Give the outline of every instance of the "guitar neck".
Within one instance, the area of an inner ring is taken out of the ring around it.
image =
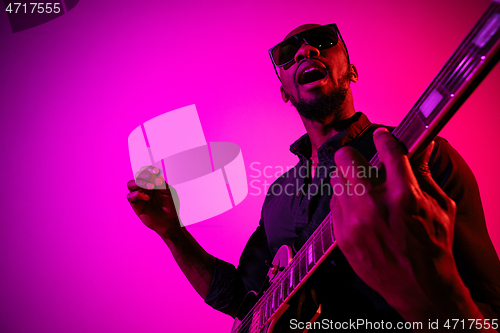
[[[398,139],[406,145],[410,158],[414,155],[418,155],[435,137],[499,60],[500,56],[500,0],[495,0],[489,7],[421,96],[393,133]],[[370,162],[371,165],[379,167],[380,163],[377,153]]]
[[[295,255],[292,262],[287,266],[273,282],[273,283],[260,299],[254,308],[259,309],[253,313],[258,315],[258,320],[254,321],[261,327],[271,319],[274,313],[294,295],[294,294],[305,282],[334,249],[337,246],[333,236],[333,225],[330,212],[327,217],[315,231],[302,247]]]
[[[494,0],[475,26],[463,41],[397,128],[392,133],[407,146],[410,158],[424,149],[434,138],[482,80],[498,61],[500,57],[500,0]],[[269,289],[265,292],[249,315],[254,318],[246,318],[246,323],[251,322],[257,329],[262,327],[271,320],[278,309],[290,299],[333,250],[337,246],[333,234],[333,225],[330,212],[312,235],[297,253],[293,260],[275,280]],[[380,167],[380,161],[377,153],[369,162],[373,166]]]

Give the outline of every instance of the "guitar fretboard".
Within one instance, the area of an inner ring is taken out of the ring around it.
[[[267,322],[280,306],[291,297],[293,292],[298,289],[312,272],[326,257],[333,249],[336,245],[333,235],[333,225],[329,213],[327,217],[315,231],[294,257],[293,261],[287,266],[273,282],[271,286],[261,298],[255,307],[259,309],[258,313],[254,312],[254,315],[258,314],[258,324],[261,328]]]
[[[473,28],[411,109],[400,124],[392,133],[408,147],[410,157],[428,145],[468,97],[489,71],[498,61],[500,32],[500,5],[499,1],[494,1]],[[371,165],[379,167],[380,163],[377,153],[370,162]]]

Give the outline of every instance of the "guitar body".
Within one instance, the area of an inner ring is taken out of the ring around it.
[[[241,305],[231,331],[233,333],[241,332],[256,333],[273,333],[306,332],[309,330],[290,329],[290,320],[293,319],[304,322],[314,322],[319,316],[321,312],[321,306],[318,302],[315,290],[310,288],[307,283],[298,288],[288,301],[281,304],[271,317],[262,326],[259,321],[261,315],[258,311],[254,311],[254,307],[262,296],[269,286],[273,286],[279,278],[280,272],[284,271],[293,260],[291,246],[283,245],[276,254],[272,262],[272,266],[269,270],[266,282],[260,293],[252,291],[247,294]],[[243,323],[244,317],[248,322]]]

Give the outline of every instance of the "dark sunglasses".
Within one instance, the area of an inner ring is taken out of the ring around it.
[[[268,51],[270,56],[276,73],[280,79],[277,68],[285,66],[293,63],[296,53],[304,42],[311,46],[317,48],[319,51],[333,47],[338,44],[339,38],[344,45],[348,62],[349,63],[349,57],[345,43],[336,24],[328,24],[298,33],[286,39],[273,47]]]

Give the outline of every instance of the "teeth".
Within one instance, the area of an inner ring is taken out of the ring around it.
[[[325,68],[319,64],[312,62],[310,63],[309,63],[305,66],[304,67],[299,75],[298,79],[298,83],[303,84],[312,82],[317,81],[325,77],[327,73],[326,72],[326,68]]]

